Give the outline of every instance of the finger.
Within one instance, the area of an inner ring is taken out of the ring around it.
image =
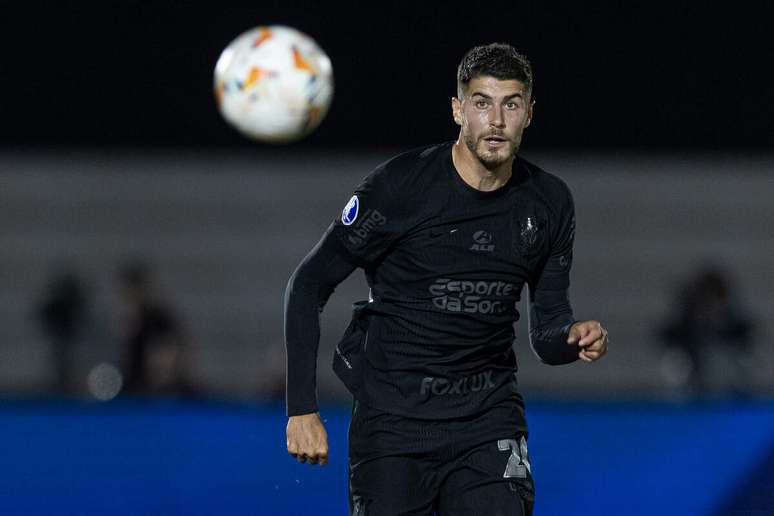
[[[324,465],[328,463],[328,455],[327,451],[319,451],[313,454],[307,455],[309,464],[315,464]]]
[[[327,447],[326,449],[322,449],[317,451],[318,462],[321,466],[327,464],[328,460],[328,452]]]
[[[599,338],[584,348],[585,351],[594,352],[598,352],[606,347],[606,342],[604,338]]]
[[[575,344],[581,339],[582,335],[582,325],[573,325],[570,329],[568,335],[567,344]]]
[[[590,355],[597,356],[601,355],[603,347],[602,349],[601,345],[600,347],[596,347],[592,349],[588,348],[585,349],[586,353]]]
[[[596,328],[593,327],[589,329],[588,333],[581,339],[578,345],[582,347],[586,347],[603,338],[603,331],[601,326]]]
[[[567,342],[571,344],[577,344],[579,340],[581,340],[586,333],[586,325],[582,323],[576,324],[570,327],[570,333],[568,337]]]
[[[592,330],[584,336],[577,344],[581,347],[586,347],[601,337],[601,333],[597,333],[596,331]]]
[[[596,342],[592,346],[594,350],[599,351],[603,354],[607,352],[608,348],[609,348],[610,342],[607,331],[603,330],[603,334],[601,338]]]
[[[581,351],[580,353],[579,351],[579,358],[583,361],[588,362],[592,362],[593,360],[589,357],[586,355],[585,351]]]
[[[582,353],[593,361],[597,360],[606,354],[607,350],[607,343],[606,339],[601,339],[595,342],[587,348],[582,349],[581,353]]]

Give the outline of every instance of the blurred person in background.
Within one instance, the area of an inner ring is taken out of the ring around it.
[[[119,271],[118,280],[121,298],[124,303],[123,369],[125,393],[138,395],[179,396],[193,395],[193,391],[189,376],[188,363],[187,336],[178,318],[170,307],[160,299],[148,263],[136,261],[124,265]]]
[[[553,365],[599,360],[607,351],[608,333],[597,320],[575,320],[568,296],[575,226],[574,203],[566,183],[517,155],[523,132],[533,119],[532,74],[528,60],[509,45],[495,44],[471,48],[458,67],[457,96],[452,99],[452,117],[460,129],[458,140],[403,153],[382,165],[365,178],[343,210],[291,277],[286,291],[285,324],[287,355],[287,451],[302,463],[325,464],[328,459],[327,435],[317,409],[316,372],[320,312],[335,288],[358,267],[363,268],[370,288],[369,300],[356,303],[353,319],[336,349],[333,368],[355,397],[349,437],[350,514],[361,516],[414,514],[530,516],[534,493],[527,449],[527,428],[523,399],[517,386],[514,323],[520,319],[516,307],[525,284],[530,292],[530,342],[541,361]]]
[[[54,392],[58,394],[76,394],[80,386],[75,374],[75,348],[84,335],[88,323],[89,305],[86,289],[78,275],[72,270],[52,276],[47,285],[44,297],[37,311],[38,320],[43,331],[51,342],[56,375]]]
[[[692,395],[703,396],[713,391],[716,387],[734,394],[746,394],[750,389],[748,363],[751,347],[753,324],[751,318],[742,307],[736,297],[736,289],[727,271],[719,266],[708,266],[686,280],[677,294],[671,314],[661,327],[660,336],[667,349],[665,369],[671,372],[672,382]],[[713,363],[719,364],[717,368],[711,367]]]

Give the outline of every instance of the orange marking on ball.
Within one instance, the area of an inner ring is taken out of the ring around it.
[[[314,68],[310,65],[308,61],[305,60],[296,47],[292,47],[294,62],[295,67],[301,69],[308,71],[313,74],[315,73]]]
[[[247,78],[243,84],[243,90],[251,87],[258,83],[264,76],[268,75],[268,72],[258,67],[252,67],[250,70]]]
[[[262,27],[259,29],[259,33],[257,37],[253,42],[252,47],[255,48],[260,45],[264,42],[272,37],[272,33],[270,29]]]

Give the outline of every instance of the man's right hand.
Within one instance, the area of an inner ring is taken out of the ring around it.
[[[319,464],[324,465],[328,463],[328,447],[327,434],[318,412],[308,414],[289,417],[286,434],[287,438],[287,451],[301,463]]]

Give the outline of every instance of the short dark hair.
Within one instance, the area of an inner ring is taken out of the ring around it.
[[[463,88],[467,86],[472,79],[483,76],[490,76],[500,80],[517,80],[523,83],[527,92],[531,95],[533,83],[532,67],[526,56],[518,52],[513,46],[503,43],[493,43],[486,45],[480,45],[472,48],[464,55],[458,67],[457,74],[458,97],[462,96]]]

